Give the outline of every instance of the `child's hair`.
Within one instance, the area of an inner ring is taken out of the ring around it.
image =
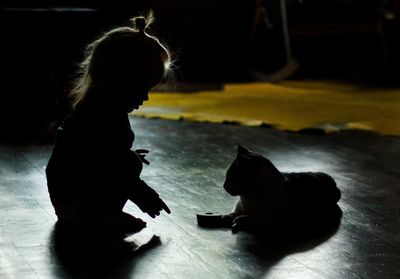
[[[82,101],[87,98],[93,91],[97,94],[104,89],[111,89],[115,82],[122,79],[137,81],[139,83],[148,83],[154,86],[169,74],[171,61],[171,57],[169,52],[165,46],[155,37],[145,31],[154,20],[151,12],[145,17],[141,16],[132,18],[133,27],[122,27],[114,29],[106,33],[101,37],[88,45],[85,53],[85,57],[81,65],[81,74],[70,94],[73,108]]]

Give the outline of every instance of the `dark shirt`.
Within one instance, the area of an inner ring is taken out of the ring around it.
[[[48,188],[51,200],[55,207],[71,204],[93,202],[102,202],[127,196],[129,188],[141,181],[139,177],[142,169],[142,163],[138,155],[131,149],[135,137],[130,125],[128,114],[109,113],[81,106],[76,108],[73,114],[66,118],[62,126],[58,129],[56,141],[52,154],[46,169]]]

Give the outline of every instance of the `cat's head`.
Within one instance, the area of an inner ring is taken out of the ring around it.
[[[255,197],[264,193],[270,189],[273,190],[275,185],[283,182],[283,176],[279,171],[269,160],[260,154],[251,151],[243,146],[239,145],[237,149],[237,155],[235,159],[228,168],[226,172],[226,178],[224,184],[224,189],[229,193],[234,196],[238,195],[248,197]]]

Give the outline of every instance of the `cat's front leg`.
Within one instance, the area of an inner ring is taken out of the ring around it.
[[[257,227],[257,223],[255,219],[250,215],[241,215],[234,218],[232,226],[232,233],[237,233],[240,231],[246,231],[250,232],[255,230]]]
[[[241,215],[243,215],[244,212],[241,200],[239,199],[236,203],[231,213],[222,216],[223,227],[224,226],[226,228],[231,228],[233,224],[235,218]]]
[[[235,212],[231,212],[233,213],[227,214],[222,216],[222,221],[223,227],[227,228],[231,228],[233,224],[234,219],[238,216]]]

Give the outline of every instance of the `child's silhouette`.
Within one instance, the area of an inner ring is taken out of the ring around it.
[[[163,210],[170,213],[169,209],[156,192],[140,179],[143,163],[149,164],[144,157],[148,151],[143,149],[132,151],[131,148],[135,137],[130,125],[128,113],[140,107],[148,98],[148,91],[160,82],[169,69],[170,54],[157,38],[146,33],[145,30],[152,21],[151,17],[137,17],[133,19],[134,27],[123,27],[112,30],[89,45],[82,66],[82,74],[71,94],[73,98],[73,111],[58,130],[56,143],[46,169],[48,189],[59,222],[126,233],[139,231],[146,226],[145,222],[122,211],[127,200],[131,200],[144,212],[154,218]]]

